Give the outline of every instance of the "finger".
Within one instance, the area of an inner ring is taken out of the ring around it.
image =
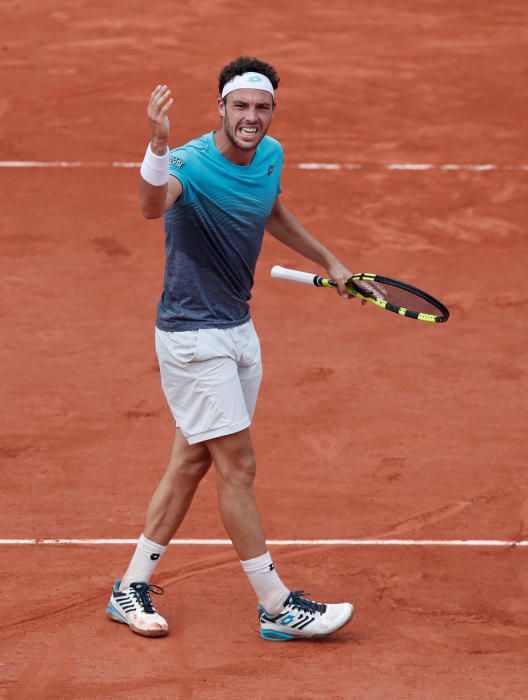
[[[152,119],[156,119],[160,117],[165,117],[167,112],[173,104],[173,99],[170,90],[168,90],[159,96],[153,97],[147,109],[148,116]]]
[[[337,286],[337,290],[341,297],[344,298],[349,298],[350,296],[346,287],[344,279],[336,279]]]
[[[150,104],[154,104],[160,99],[161,99],[168,93],[170,93],[170,91],[166,85],[159,85],[152,91],[150,99]]]
[[[155,101],[159,105],[163,104],[171,95],[171,92],[168,88],[167,90],[159,94]]]
[[[160,109],[160,114],[166,114],[166,113],[170,108],[172,105],[174,101],[173,97],[172,99],[171,97],[166,104]]]

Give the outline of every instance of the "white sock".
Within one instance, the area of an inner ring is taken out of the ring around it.
[[[167,547],[151,541],[141,534],[136,549],[126,572],[121,581],[120,588],[121,591],[128,587],[134,582],[148,582]]]
[[[276,571],[269,552],[265,554],[249,560],[241,561],[242,566],[257,596],[259,602],[269,615],[276,615],[281,611],[290,592],[282,582]]]

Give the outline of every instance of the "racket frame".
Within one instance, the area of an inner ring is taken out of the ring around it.
[[[441,323],[447,321],[449,317],[449,311],[441,302],[422,290],[409,284],[396,280],[371,273],[356,273],[345,282],[346,290],[352,295],[374,304],[380,307],[397,314],[418,320],[435,323]],[[392,304],[376,297],[366,296],[355,286],[355,282],[362,281],[384,283],[410,292],[427,301],[438,308],[442,315],[428,314],[414,311],[403,307]],[[330,287],[334,288],[338,286],[334,280],[315,275],[314,274],[313,283],[315,287]]]
[[[431,323],[443,323],[449,319],[449,311],[444,305],[431,295],[418,288],[403,282],[371,273],[356,273],[345,282],[345,286],[349,294],[400,315]],[[365,295],[356,287],[355,283],[360,281],[384,283],[412,293],[433,305],[440,311],[441,315],[437,315],[418,312],[396,305],[379,298]],[[271,277],[321,287],[329,287],[334,288],[338,286],[335,280],[323,277],[315,274],[274,265],[271,270]]]

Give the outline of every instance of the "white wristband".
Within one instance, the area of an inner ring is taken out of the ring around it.
[[[169,150],[168,146],[165,154],[160,156],[153,153],[149,142],[140,170],[141,177],[149,184],[155,186],[162,186],[168,184],[169,174]]]

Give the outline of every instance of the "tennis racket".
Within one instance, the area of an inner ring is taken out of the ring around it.
[[[443,304],[429,294],[409,284],[393,279],[370,273],[356,273],[347,280],[345,284],[348,292],[352,295],[365,300],[387,310],[406,317],[428,322],[439,323],[447,321],[449,317],[449,311]],[[309,273],[290,269],[275,265],[270,272],[272,277],[320,287],[337,287],[337,283],[333,280]]]

